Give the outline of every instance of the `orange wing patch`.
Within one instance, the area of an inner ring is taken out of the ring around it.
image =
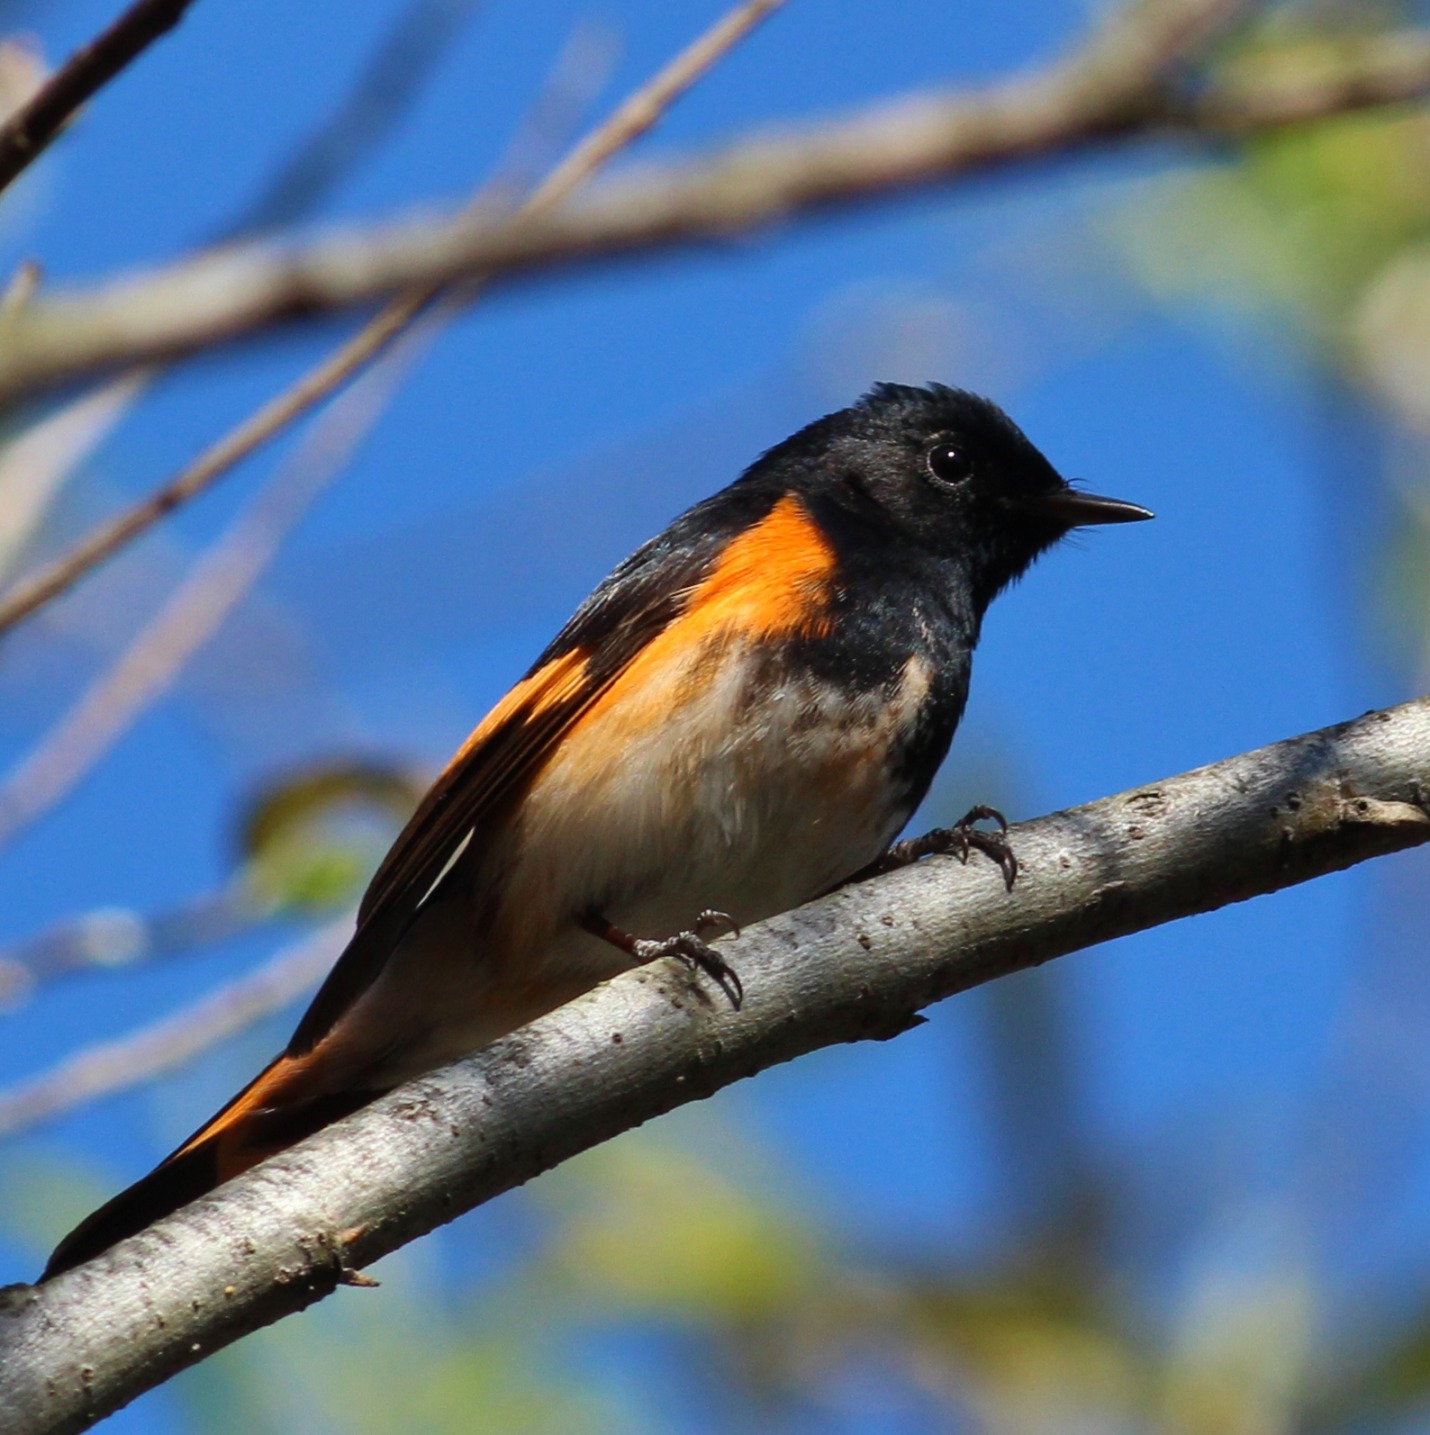
[[[212,1119],[166,1159],[168,1164],[202,1147],[217,1144],[215,1156],[218,1181],[226,1180],[257,1163],[266,1152],[245,1153],[249,1159],[242,1159],[235,1151],[226,1151],[223,1136],[228,1132],[238,1137],[241,1146],[242,1128],[255,1113],[282,1103],[284,1088],[291,1085],[306,1063],[304,1059],[279,1056]]]
[[[559,728],[574,718],[597,693],[589,689],[587,655],[578,648],[562,654],[514,686],[463,743],[412,816],[369,885],[359,912],[359,927],[390,896],[402,888],[429,864],[437,847],[449,847],[461,836],[438,818],[438,810],[454,798],[458,785],[471,784],[461,795],[462,826],[483,809],[486,801],[529,764],[535,752],[553,740],[552,726]],[[473,772],[473,761],[488,744],[494,747],[478,774]],[[497,747],[493,740],[500,734],[505,740]]]
[[[473,752],[489,739],[494,731],[519,714],[524,721],[537,721],[542,714],[560,706],[579,694],[585,679],[587,663],[585,651],[574,649],[554,659],[517,684],[502,698],[464,742],[439,776],[433,790],[418,810],[420,815],[435,795],[449,785],[453,774],[459,770]]]

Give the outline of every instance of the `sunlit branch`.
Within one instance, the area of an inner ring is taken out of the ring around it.
[[[747,1001],[738,1013],[667,962],[623,976],[464,1061],[398,1091],[228,1184],[100,1257],[40,1288],[10,1287],[0,1302],[0,1406],[26,1435],[76,1431],[234,1339],[328,1295],[359,1267],[594,1144],[768,1067],[830,1044],[899,1035],[927,1005],[977,984],[1119,936],[1281,888],[1430,839],[1430,697],[1012,828],[1021,876],[1010,894],[992,863],[939,858],[854,886],[750,930],[724,948],[743,976]]]

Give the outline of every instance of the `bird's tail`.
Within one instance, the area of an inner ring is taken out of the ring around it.
[[[225,1107],[156,1168],[94,1212],[59,1243],[39,1280],[44,1282],[92,1258],[233,1177],[375,1099],[379,1091],[348,1091],[312,1096],[310,1083],[303,1080],[308,1060],[286,1054],[277,1058]]]

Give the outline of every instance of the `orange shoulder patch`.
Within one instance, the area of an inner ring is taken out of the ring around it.
[[[544,811],[555,813],[603,800],[598,794],[629,759],[627,755],[653,733],[666,733],[679,724],[687,739],[693,731],[709,738],[727,709],[719,704],[703,719],[702,695],[729,673],[721,653],[795,636],[820,636],[832,623],[829,598],[838,560],[832,546],[799,498],[787,494],[760,520],[730,539],[702,576],[681,593],[678,615],[638,650],[618,676],[567,730],[540,782]],[[746,671],[737,657],[734,672]]]
[[[730,541],[704,578],[689,590],[682,614],[642,648],[619,678],[582,717],[562,758],[581,767],[573,753],[586,750],[576,737],[588,737],[606,751],[671,718],[672,705],[688,701],[717,673],[717,666],[701,659],[726,642],[802,634],[817,636],[828,630],[827,591],[837,563],[834,551],[801,502],[788,494],[760,521]]]
[[[704,580],[693,589],[686,612],[678,624],[683,642],[726,628],[751,636],[763,637],[786,633],[817,634],[827,630],[829,621],[826,611],[827,588],[836,566],[835,552],[799,498],[786,494],[763,520],[731,541]]]

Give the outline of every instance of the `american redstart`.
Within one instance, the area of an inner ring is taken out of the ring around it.
[[[489,1043],[635,963],[670,954],[710,974],[738,1003],[741,979],[707,938],[807,902],[878,862],[926,792],[961,718],[982,618],[992,599],[1073,527],[1150,518],[1147,509],[1072,489],[1006,415],[988,401],[957,389],[879,384],[855,405],[817,420],[759,458],[738,481],[686,512],[616,568],[462,746],[399,836],[364,895],[354,936],[277,1060],[162,1164],[83,1222],[56,1250],[42,1279],[61,1273],[408,1079]],[[995,846],[961,829],[950,844]]]

